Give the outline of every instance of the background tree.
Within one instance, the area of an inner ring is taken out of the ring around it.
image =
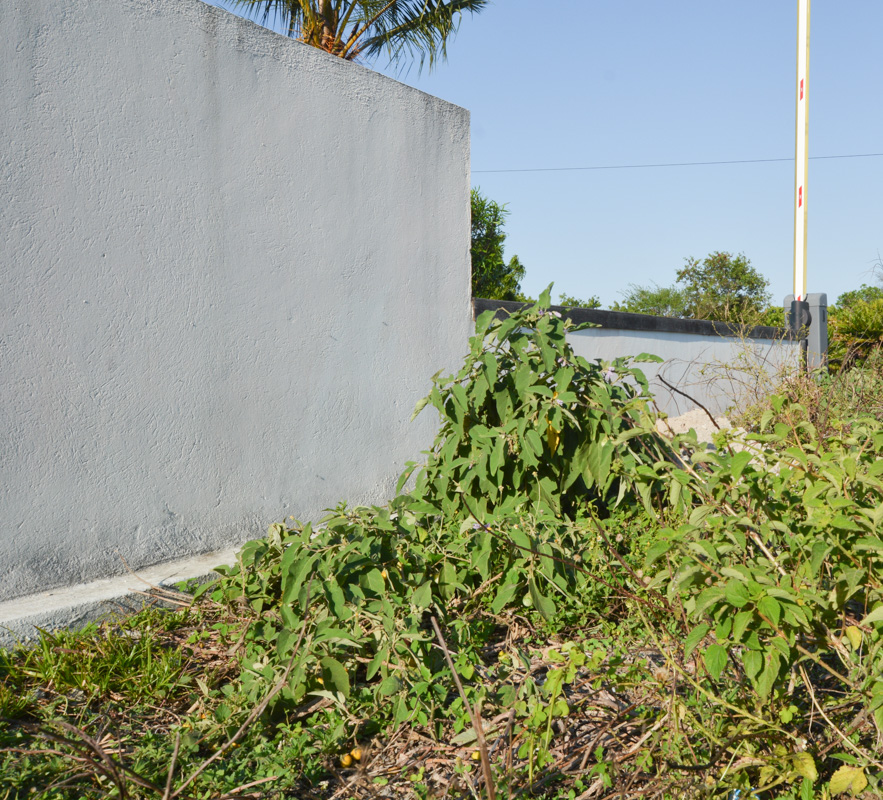
[[[526,270],[516,254],[507,263],[504,258],[505,232],[505,222],[509,212],[507,207],[483,196],[477,187],[471,191],[471,238],[472,296],[477,298],[529,302],[537,302],[533,298],[526,296],[521,290],[520,282],[524,279]],[[561,293],[559,304],[566,307],[597,308],[601,306],[600,300],[594,296],[584,299]]]
[[[628,290],[624,293],[622,303],[616,301],[613,305],[613,310],[662,316],[682,318],[688,316],[686,312],[686,303],[683,291],[675,287],[661,287],[657,285],[646,287],[630,284]]]
[[[264,23],[274,20],[280,24],[288,36],[347,60],[372,59],[385,50],[391,62],[398,62],[404,57],[418,57],[421,68],[428,57],[430,69],[438,59],[445,60],[447,40],[456,32],[463,12],[479,13],[487,4],[489,0],[227,0],[228,6]]]
[[[625,295],[622,303],[616,303],[613,309],[639,313],[760,325],[770,301],[769,281],[756,270],[744,254],[734,256],[728,252],[714,251],[702,260],[686,258],[684,267],[677,271],[675,285],[668,287],[631,285]]]
[[[861,303],[868,303],[883,299],[883,289],[879,286],[871,286],[863,283],[859,288],[845,292],[838,297],[836,302],[830,309],[831,313],[835,313],[834,310],[840,311],[854,307]]]
[[[508,211],[505,206],[483,196],[478,188],[471,191],[471,251],[472,273],[472,296],[478,298],[508,300],[524,300],[519,282],[524,278],[525,268],[514,254],[507,264],[503,256],[505,237],[504,226]]]
[[[572,308],[578,308],[595,309],[601,307],[601,300],[596,296],[592,296],[586,299],[579,298],[565,294],[559,294],[559,305]]]
[[[841,369],[864,364],[883,344],[883,288],[864,284],[859,289],[851,290],[840,295],[835,304],[829,308],[829,364],[832,368]]]
[[[741,254],[734,256],[727,252],[715,251],[701,261],[694,258],[686,259],[684,267],[678,271],[676,282],[683,285],[686,313],[690,318],[735,322],[754,322],[770,302],[769,281],[752,267],[748,258]]]

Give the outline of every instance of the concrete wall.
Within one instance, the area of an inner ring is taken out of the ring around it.
[[[469,113],[353,64],[345,63],[194,0],[4,0],[0,5],[0,231],[0,436],[0,600],[123,572],[123,557],[132,568],[240,543],[289,515],[314,519],[339,501],[379,501],[390,494],[403,463],[430,444],[436,425],[429,414],[407,423],[433,372],[458,365],[469,331]]]
[[[765,326],[743,330],[726,324],[697,320],[685,320],[603,310],[571,309],[556,306],[552,308],[579,323],[588,322],[596,326],[571,333],[568,339],[575,353],[591,361],[598,359],[608,362],[618,358],[646,353],[663,358],[663,363],[635,364],[647,377],[659,409],[671,416],[678,416],[701,405],[714,415],[724,415],[732,406],[760,400],[768,395],[777,375],[798,365],[799,343],[788,336],[785,330]],[[496,309],[505,314],[521,307],[520,303],[484,300],[474,300],[475,315],[489,309]]]
[[[731,407],[758,400],[767,395],[773,379],[783,366],[797,366],[797,343],[786,339],[756,339],[728,336],[710,337],[702,334],[660,331],[655,333],[627,330],[608,330],[597,328],[571,334],[569,340],[576,353],[590,360],[599,359],[608,361],[621,356],[649,353],[664,359],[662,364],[651,363],[635,364],[646,374],[658,408],[671,416],[678,416],[692,410],[700,404],[715,416],[724,415]],[[672,390],[667,384],[673,386],[685,394]]]

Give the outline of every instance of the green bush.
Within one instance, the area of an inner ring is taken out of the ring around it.
[[[663,534],[647,555],[647,569],[658,568],[649,588],[664,591],[692,627],[678,656],[681,664],[693,662],[692,686],[729,714],[726,725],[718,726],[717,737],[741,742],[741,754],[757,760],[744,768],[753,774],[749,785],[767,790],[789,783],[807,781],[810,787],[826,770],[832,795],[840,785],[857,791],[880,780],[879,744],[883,739],[883,429],[876,419],[855,420],[847,434],[821,438],[814,426],[803,418],[797,432],[773,418],[788,415],[787,400],[774,397],[756,436],[747,437],[755,449],[704,455],[694,475],[697,503],[686,521]]]
[[[868,300],[858,299],[851,303],[832,310],[829,319],[829,362],[833,368],[844,369],[863,364],[871,355],[883,345],[883,297]]]
[[[359,703],[377,706],[394,696],[392,719],[400,721],[412,713],[425,723],[443,699],[426,690],[434,674],[443,669],[425,626],[424,612],[434,612],[451,627],[463,658],[477,660],[461,615],[531,607],[548,625],[566,619],[609,592],[574,565],[590,565],[599,555],[594,515],[639,502],[651,513],[673,494],[656,465],[674,456],[667,442],[657,434],[647,404],[646,379],[623,358],[608,366],[575,356],[564,336],[579,327],[548,311],[549,289],[536,305],[500,320],[486,312],[479,319],[464,366],[456,375],[438,380],[414,413],[432,404],[441,415],[441,429],[411,492],[398,495],[386,508],[338,508],[317,531],[309,525],[273,526],[267,539],[246,544],[236,566],[220,570],[225,577],[212,596],[221,602],[247,601],[257,616],[247,634],[243,681],[255,700],[272,685],[295,658],[278,702],[300,703],[308,692],[350,703],[358,682]],[[412,463],[399,482],[400,492],[416,468]],[[303,628],[306,645],[297,651]]]

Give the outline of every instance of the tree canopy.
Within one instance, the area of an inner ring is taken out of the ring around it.
[[[581,298],[563,293],[559,295],[559,305],[571,308],[575,308],[596,309],[601,307],[601,302],[599,298],[593,295],[587,298]]]
[[[418,58],[421,67],[427,58],[431,69],[438,59],[445,60],[447,40],[455,34],[463,12],[478,13],[486,7],[488,0],[226,0],[230,7],[264,23],[275,21],[281,25],[288,36],[346,60],[373,59],[385,50],[391,62],[398,63],[405,57]]]
[[[677,271],[675,285],[668,287],[644,287],[632,284],[624,295],[623,302],[613,305],[618,310],[677,317],[754,324],[759,323],[770,301],[769,281],[756,270],[744,254],[734,256],[728,252],[714,251],[702,260],[686,258],[684,267]]]
[[[515,254],[507,263],[504,259],[505,221],[508,211],[505,205],[501,205],[483,196],[478,188],[471,191],[471,239],[472,293],[473,297],[504,300],[522,300],[520,281],[524,279],[525,269]]]

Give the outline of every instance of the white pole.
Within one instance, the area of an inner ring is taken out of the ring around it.
[[[797,82],[796,91],[796,139],[795,162],[794,227],[794,296],[796,300],[806,300],[806,256],[807,224],[808,116],[807,112],[810,20],[810,0],[798,0]]]

